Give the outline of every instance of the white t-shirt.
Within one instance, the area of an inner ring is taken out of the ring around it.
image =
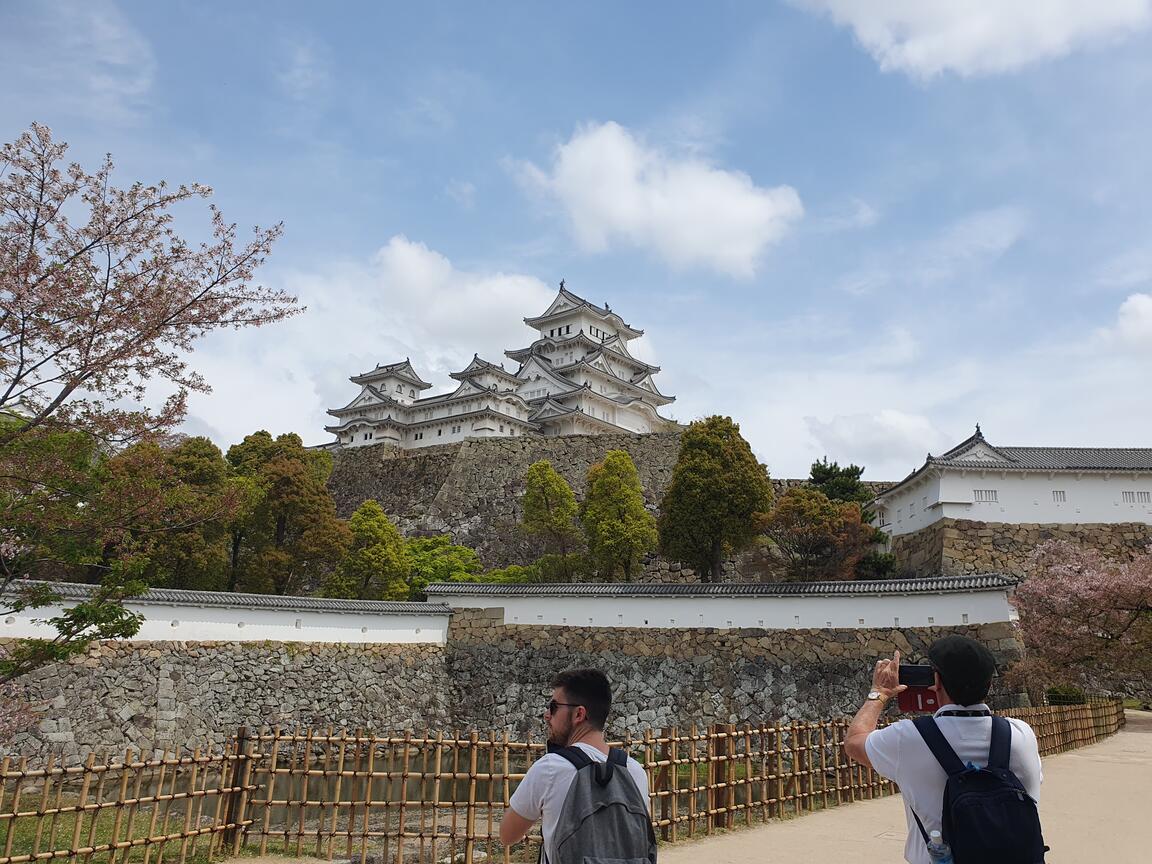
[[[531,765],[525,776],[510,798],[510,808],[523,818],[534,822],[542,818],[542,830],[547,860],[555,860],[556,856],[553,840],[560,813],[571,785],[576,775],[576,768],[563,756],[549,753]],[[644,768],[634,759],[628,756],[627,765],[629,774],[635,782],[645,802],[648,803],[648,783]],[[578,742],[575,746],[580,748],[594,760],[602,763],[607,761],[607,755],[593,746]]]
[[[931,864],[923,837],[912,814],[913,809],[928,832],[941,829],[943,796],[947,776],[910,719],[902,720],[870,733],[864,742],[869,761],[878,773],[898,784],[904,801],[908,833],[904,858],[911,864]],[[939,728],[962,762],[987,765],[991,736],[991,717],[952,717],[940,715],[961,706],[946,705],[935,713]],[[1038,801],[1042,774],[1035,734],[1028,724],[1018,719],[1008,718],[1012,728],[1011,748],[1009,766],[1032,798]],[[966,710],[987,710],[987,705],[966,706]]]

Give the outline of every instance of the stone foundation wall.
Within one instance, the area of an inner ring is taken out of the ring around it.
[[[34,756],[60,752],[73,761],[94,750],[116,752],[219,745],[240,726],[327,726],[397,730],[449,723],[453,686],[445,674],[444,649],[436,645],[316,645],[304,643],[212,642],[109,642],[93,645],[85,655],[37,670],[19,679],[28,700],[42,719],[34,733],[19,735],[11,743],[12,751]],[[10,742],[0,742],[1,754]]]
[[[300,643],[105,643],[68,662],[51,665],[24,677],[20,682],[41,720],[37,729],[0,744],[0,756],[9,752],[41,759],[54,752],[75,763],[93,751],[155,750],[218,746],[240,726],[333,727],[387,732],[420,728],[537,731],[552,675],[568,667],[591,666],[605,669],[618,696],[611,729],[619,734],[675,725],[834,717],[854,713],[868,684],[874,660],[898,647],[910,660],[923,656],[929,642],[946,632],[962,632],[985,641],[1005,665],[1019,658],[1021,650],[1009,623],[956,628],[811,630],[590,628],[502,625],[502,610],[461,610],[454,615],[447,646],[379,645],[312,645]]]
[[[807,720],[852,715],[867,689],[875,660],[897,648],[908,658],[924,658],[928,644],[942,635],[956,631],[985,642],[1005,667],[1020,658],[1021,648],[1009,623],[952,628],[779,630],[695,628],[675,629],[547,627],[499,624],[502,611],[477,609],[454,615],[451,631],[452,649],[446,656],[450,674],[463,697],[458,703],[458,723],[482,727],[506,728],[518,734],[540,730],[540,716],[550,691],[548,681],[559,670],[590,665],[604,670],[612,682],[616,699],[610,723],[615,734],[676,725],[756,722],[779,719]]]
[[[1033,523],[1011,524],[952,519],[943,519],[919,531],[893,537],[891,547],[903,569],[918,575],[962,575],[980,573],[1000,573],[1017,576],[1023,575],[1027,559],[1037,546],[1049,540],[1057,539],[1100,550],[1106,557],[1129,559],[1152,545],[1152,525],[1144,523],[1044,524]]]

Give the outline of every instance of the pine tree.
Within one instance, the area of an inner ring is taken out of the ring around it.
[[[757,514],[764,514],[771,504],[772,492],[767,470],[756,459],[737,424],[729,417],[713,416],[692,423],[682,436],[679,456],[661,506],[661,514],[658,522],[660,547],[665,557],[686,562],[701,574],[701,582],[719,581],[724,556],[736,553],[749,545],[757,534]]]
[[[642,557],[657,546],[656,519],[645,509],[642,489],[635,464],[627,452],[620,450],[610,450],[602,461],[592,466],[588,472],[587,492],[580,509],[580,518],[589,551],[601,576],[609,580],[619,576],[629,582],[638,572]]]

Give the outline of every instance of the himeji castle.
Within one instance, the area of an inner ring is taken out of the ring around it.
[[[659,392],[653,378],[661,370],[632,356],[627,344],[645,332],[629,325],[606,304],[599,307],[575,295],[561,282],[557,296],[542,315],[523,320],[537,335],[529,346],[504,352],[516,365],[515,372],[476,356],[465,368],[449,376],[460,383],[452,392],[433,396],[422,396],[430,387],[407,360],[382,366],[348,379],[362,389],[348,405],[328,412],[337,422],[324,428],[338,437],[332,446],[349,447],[386,443],[408,449],[454,442],[469,438],[576,435],[622,432],[648,433],[669,430],[677,424],[659,415],[658,409],[675,400]]]

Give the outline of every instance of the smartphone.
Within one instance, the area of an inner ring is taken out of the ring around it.
[[[898,694],[898,706],[902,712],[917,713],[934,712],[940,707],[936,693],[931,688],[935,682],[935,674],[932,665],[901,664],[899,668],[899,683],[907,685],[907,689]]]
[[[914,687],[932,687],[935,682],[935,673],[933,667],[927,664],[920,665],[906,664],[900,664],[898,683]]]

